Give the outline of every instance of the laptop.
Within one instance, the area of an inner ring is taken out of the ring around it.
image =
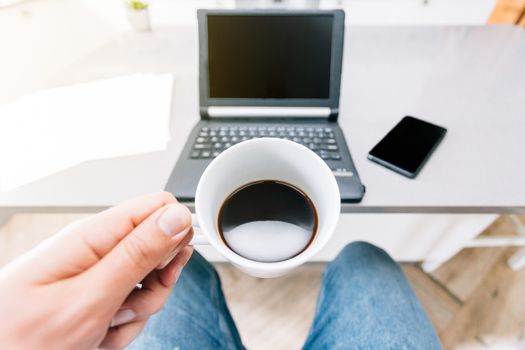
[[[181,201],[193,201],[199,179],[208,164],[224,150],[240,142],[254,138],[271,137],[286,139],[302,144],[318,154],[332,170],[339,186],[342,202],[360,202],[365,191],[353,162],[342,131],[338,124],[339,100],[344,32],[344,12],[340,10],[198,10],[199,42],[199,68],[200,120],[193,129],[166,185],[166,190],[172,193]]]

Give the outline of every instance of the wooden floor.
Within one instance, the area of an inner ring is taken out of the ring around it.
[[[525,349],[525,271],[515,272],[506,267],[506,259],[516,250],[512,248],[479,248],[464,250],[434,273],[427,275],[415,264],[403,264],[403,268],[411,283],[430,316],[446,349]],[[312,319],[324,264],[308,264],[281,278],[267,280],[250,277],[224,263],[217,266],[223,282],[223,287],[231,310],[245,344],[249,349],[299,349],[303,343]],[[0,229],[0,267],[69,223],[84,216],[80,214],[22,214],[16,216]],[[515,231],[509,218],[503,216],[485,231],[484,235],[507,235]]]

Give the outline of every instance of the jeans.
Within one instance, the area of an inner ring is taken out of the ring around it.
[[[363,241],[348,244],[327,267],[324,273],[314,319],[303,349],[441,349],[441,345],[430,321],[398,265],[382,250]],[[187,265],[162,311],[150,318],[142,334],[130,345],[129,349],[181,349],[245,349],[225,301],[219,277],[212,265],[195,251]]]

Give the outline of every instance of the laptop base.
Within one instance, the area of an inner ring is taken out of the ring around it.
[[[231,120],[202,120],[194,127],[167,183],[165,189],[181,201],[193,203],[199,179],[207,166],[217,154],[232,142],[226,142],[231,140],[230,134],[237,135],[234,143],[241,142],[243,138],[247,139],[255,137],[268,137],[293,138],[308,147],[314,147],[315,143],[310,141],[320,141],[319,146],[314,151],[326,159],[323,159],[332,170],[339,186],[342,203],[357,203],[361,201],[365,191],[353,162],[342,131],[337,123],[324,120],[318,121],[307,120],[303,121],[295,119],[292,121],[286,120],[271,122],[266,119],[262,121]],[[337,151],[315,136],[328,134],[324,131],[330,130],[337,146]],[[303,130],[298,132],[292,131],[298,136],[288,136],[287,130]],[[239,136],[239,130],[244,131]],[[263,134],[262,130],[266,130]]]

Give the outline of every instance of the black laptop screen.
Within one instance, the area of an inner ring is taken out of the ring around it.
[[[297,16],[291,15],[262,16],[252,15],[208,15],[208,52],[209,98],[241,98],[306,99],[311,98],[322,99],[330,97],[330,79],[333,15],[324,14],[320,15]]]

